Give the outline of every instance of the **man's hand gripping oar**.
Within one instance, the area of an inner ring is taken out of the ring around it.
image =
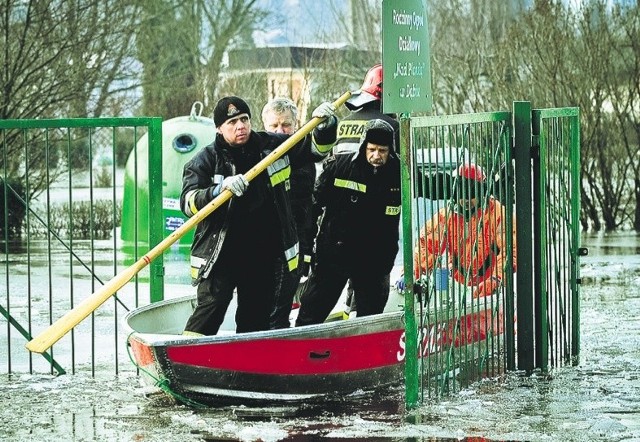
[[[43,353],[100,306],[150,263],[201,221],[233,196],[231,190],[225,189],[207,205],[191,217],[179,228],[173,232],[132,265],[115,276],[108,282],[26,344],[27,350],[37,353]],[[266,157],[246,173],[245,178],[249,182],[262,172],[270,165],[288,151],[324,120],[322,118],[314,117]],[[352,94],[346,91],[342,96],[332,103],[335,108],[341,107]]]

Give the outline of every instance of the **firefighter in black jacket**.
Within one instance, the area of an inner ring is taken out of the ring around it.
[[[316,163],[309,163],[301,167],[293,169],[290,177],[291,185],[290,197],[292,212],[297,224],[300,249],[299,273],[290,272],[283,266],[282,272],[276,280],[275,299],[274,309],[271,315],[270,324],[271,329],[285,328],[290,327],[290,315],[295,296],[303,276],[308,276],[313,251],[314,237],[317,231],[317,227],[312,216],[312,195],[316,178]],[[275,97],[267,102],[262,111],[262,120],[265,131],[276,133],[293,134],[298,130],[298,108],[291,99],[284,97]]]
[[[272,163],[249,184],[244,174],[284,142],[289,135],[251,131],[250,108],[240,97],[230,96],[219,100],[214,110],[214,120],[218,133],[213,143],[203,148],[184,166],[182,191],[180,201],[183,212],[190,218],[225,189],[230,190],[235,196],[198,224],[191,249],[191,268],[193,284],[197,286],[197,307],[185,325],[184,335],[215,335],[218,331],[236,288],[237,294],[236,332],[245,332],[269,329],[269,313],[273,309],[275,277],[282,264],[295,273],[299,259],[299,247],[295,221],[291,211],[289,178],[291,169],[323,158],[330,150],[335,140],[336,120],[332,103],[322,103],[311,115],[326,119],[314,131],[314,143],[309,135],[295,145],[288,153]]]
[[[396,119],[394,114],[386,114],[382,112],[383,82],[383,69],[381,64],[376,64],[367,71],[360,89],[352,94],[350,98],[346,101],[345,106],[352,112],[338,122],[338,130],[336,143],[333,149],[334,155],[345,154],[351,154],[357,151],[360,144],[360,140],[367,122],[373,119],[382,119],[391,125],[394,130],[395,147],[399,150],[399,123]],[[356,302],[353,297],[352,281],[348,282],[348,296],[346,301],[351,315],[357,310]],[[390,284],[386,285],[388,292]]]
[[[367,122],[357,153],[349,155],[337,155],[328,159],[314,189],[314,214],[322,217],[316,241],[315,259],[306,290],[301,297],[301,307],[296,322],[296,326],[320,323],[324,321],[339,299],[346,282],[351,278],[358,309],[358,317],[382,313],[388,298],[388,281],[398,249],[401,198],[400,179],[400,162],[394,148],[394,130],[390,124],[379,118]]]

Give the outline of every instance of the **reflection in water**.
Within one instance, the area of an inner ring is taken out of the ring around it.
[[[640,255],[640,234],[635,234],[626,232],[613,233],[583,234],[581,238],[581,246],[589,248],[589,255],[594,256],[607,256]]]

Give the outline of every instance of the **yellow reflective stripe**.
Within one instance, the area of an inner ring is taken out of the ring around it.
[[[206,261],[205,259],[198,257],[192,255],[191,257],[190,255],[190,274],[192,279],[197,279],[200,267],[201,268],[204,264],[205,266]]]
[[[285,257],[287,261],[289,270],[291,271],[296,269],[298,267],[299,255],[299,243],[296,243],[295,245],[285,251]]]
[[[274,187],[279,184],[285,182],[289,179],[290,175],[290,168],[286,169],[270,176],[270,180],[272,187]]]
[[[297,254],[294,259],[288,260],[288,265],[289,271],[291,271],[295,270],[298,266],[299,259]]]
[[[197,190],[192,190],[187,193],[185,200],[185,206],[186,204],[185,211],[190,217],[196,213],[197,213],[198,209],[195,204],[195,197]]]
[[[330,152],[335,143],[325,144],[316,144],[315,141],[312,144],[312,152],[321,154],[323,156],[329,152]]]
[[[400,206],[387,206],[385,212],[386,215],[398,215],[400,212]]]
[[[273,163],[267,167],[267,169],[272,187],[274,187],[278,184],[286,181],[290,178],[291,170],[289,163],[288,157],[277,160]]]
[[[334,186],[337,187],[345,188],[364,193],[366,193],[366,184],[358,183],[354,181],[336,178],[334,181]]]

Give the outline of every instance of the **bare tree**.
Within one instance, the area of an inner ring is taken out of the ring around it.
[[[536,108],[551,107],[578,106],[581,114],[581,160],[580,164],[582,213],[581,222],[583,228],[611,231],[629,225],[631,202],[639,199],[631,193],[630,184],[637,176],[637,134],[629,139],[636,115],[630,111],[638,99],[633,89],[639,75],[633,37],[638,37],[630,16],[637,15],[637,7],[626,7],[627,15],[620,13],[618,23],[605,1],[596,0],[578,9],[565,6],[561,1],[537,1],[534,7],[515,19],[496,48],[494,62],[489,65],[492,101],[508,107],[513,100],[524,99],[532,102]],[[627,21],[626,32],[622,20],[623,16]]]
[[[624,212],[629,215],[630,223],[636,232],[640,232],[640,83],[638,79],[640,75],[640,7],[626,7],[618,5],[611,11],[610,18],[611,25],[606,28],[608,37],[609,57],[604,67],[606,76],[610,80],[607,91],[613,116],[615,131],[615,141],[621,150],[619,160],[623,161],[627,166],[625,175],[620,177],[620,181],[630,188],[630,202],[631,208]]]
[[[54,117],[73,117],[100,116],[123,90],[133,87],[130,46],[135,24],[136,11],[128,2],[121,0],[3,0],[0,4],[0,23],[2,46],[0,53],[0,119],[20,119]]]
[[[0,53],[0,119],[23,119],[100,116],[106,113],[120,113],[124,92],[136,85],[130,49],[135,24],[136,10],[125,0],[1,0],[0,5],[0,38],[2,43]],[[73,158],[88,150],[88,146],[69,141],[61,131],[19,133],[15,131],[5,131],[3,135],[4,154],[0,160],[0,170],[5,171],[2,178],[15,189],[21,189],[20,197],[27,201],[44,190],[69,167]]]
[[[231,48],[253,46],[252,33],[265,19],[267,13],[260,9],[256,0],[160,0],[154,1],[138,0],[142,8],[142,19],[136,42],[138,58],[142,64],[143,90],[143,104],[141,112],[147,115],[158,115],[166,119],[186,114],[194,101],[203,101],[208,104],[215,100],[226,53]]]
[[[139,113],[146,115],[160,116],[166,119],[187,114],[194,101],[202,100],[200,46],[202,35],[202,14],[198,3],[181,1],[167,0],[148,1],[140,0],[141,11],[140,24],[136,37],[137,56],[142,66],[142,105]]]

